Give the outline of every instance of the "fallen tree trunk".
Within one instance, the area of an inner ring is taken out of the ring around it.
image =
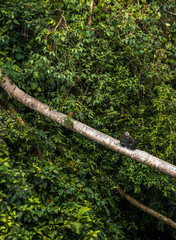
[[[154,168],[172,177],[176,178],[176,166],[173,165],[156,157],[155,157],[148,153],[137,149],[135,150],[130,150],[121,146],[119,140],[115,139],[80,122],[71,118],[71,125],[66,114],[61,113],[54,110],[50,110],[49,106],[37,100],[18,88],[10,79],[9,77],[3,77],[2,73],[0,68],[0,76],[3,79],[0,81],[0,85],[8,95],[11,95],[17,100],[31,109],[38,112],[44,116],[49,118],[54,121],[69,129],[82,135],[102,145],[117,152],[122,154],[150,167]]]

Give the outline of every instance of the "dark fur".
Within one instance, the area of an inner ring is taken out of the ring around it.
[[[136,143],[132,136],[130,136],[129,132],[125,132],[120,138],[120,143],[122,147],[125,147],[131,150],[135,150],[136,148]]]

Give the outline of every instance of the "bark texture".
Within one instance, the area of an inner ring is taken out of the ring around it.
[[[8,95],[11,95],[17,100],[28,107],[34,110],[67,128],[84,136],[106,147],[133,159],[143,164],[147,165],[160,171],[172,177],[176,178],[176,166],[169,163],[165,161],[153,156],[147,152],[136,149],[137,150],[130,150],[120,145],[120,141],[103,133],[92,128],[74,119],[68,121],[68,117],[64,114],[51,109],[48,105],[44,104],[21,90],[11,81],[9,77],[3,77],[0,68],[0,76],[2,79],[0,85]],[[68,122],[71,121],[71,124]]]

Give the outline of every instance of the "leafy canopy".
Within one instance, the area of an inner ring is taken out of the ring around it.
[[[138,143],[137,147],[163,159],[175,165],[176,119],[175,108],[176,104],[175,77],[176,30],[174,9],[176,8],[174,1],[130,1],[102,0],[96,1],[93,8],[91,25],[88,24],[90,1],[68,0],[55,1],[51,0],[34,1],[28,0],[13,0],[9,1],[0,1],[1,18],[0,33],[0,61],[4,74],[8,75],[24,91],[57,110],[64,113],[75,112],[75,119],[118,139],[127,129]],[[163,232],[172,239],[174,235],[166,226],[136,209],[120,197],[115,189],[116,183],[120,183],[124,190],[140,201],[157,211],[174,218],[175,196],[175,181],[167,176],[102,147],[95,143],[65,129],[48,120],[11,99],[10,101],[20,114],[14,118],[10,112],[6,111],[8,107],[6,95],[1,91],[0,132],[0,159],[1,193],[0,197],[1,205],[0,215],[1,219],[0,239],[40,239],[148,239],[165,237]],[[19,116],[26,122],[25,127],[17,122]],[[109,183],[108,178],[114,180]]]

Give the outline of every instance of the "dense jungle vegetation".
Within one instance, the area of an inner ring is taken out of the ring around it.
[[[4,74],[10,77],[17,86],[35,98],[55,109],[68,115],[73,112],[76,119],[108,135],[118,139],[126,130],[137,140],[137,147],[172,164],[176,164],[176,15],[176,1],[170,0],[149,1],[145,0],[96,0],[91,11],[90,6],[91,0],[0,0],[0,65]],[[116,184],[120,185],[126,193],[142,203],[176,221],[176,188],[175,179],[103,147],[92,141],[57,124],[22,105],[0,89],[0,240],[9,239],[16,240],[71,240],[91,240],[95,239],[116,240],[129,240],[176,239],[175,230],[133,206],[116,191]]]

